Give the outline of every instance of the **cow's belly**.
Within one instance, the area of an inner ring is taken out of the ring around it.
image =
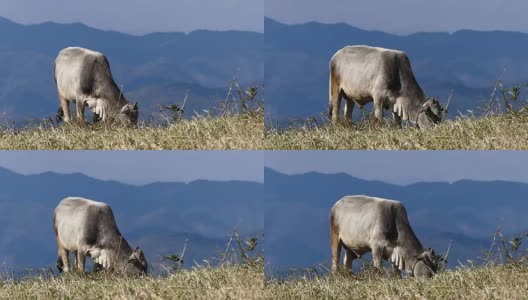
[[[359,254],[363,254],[370,251],[371,248],[368,239],[363,235],[351,233],[341,233],[340,238],[344,246],[349,249],[353,250],[359,253]]]

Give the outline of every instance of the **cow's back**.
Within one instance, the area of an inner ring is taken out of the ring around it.
[[[406,74],[408,68],[402,65],[408,63],[407,55],[403,51],[360,45],[358,46],[346,46],[335,53],[330,62],[330,70],[339,83],[344,92],[351,97],[356,98],[371,96],[376,93],[397,97],[402,87],[402,66]]]
[[[60,93],[67,99],[74,100],[80,95],[85,94],[90,94],[92,91],[94,82],[93,81],[95,69],[93,66],[96,63],[107,65],[106,57],[101,53],[87,49],[78,47],[69,47],[60,51],[55,61],[54,71],[55,75],[55,80]]]
[[[338,229],[341,240],[347,245],[353,245],[366,246],[372,239],[381,237],[392,239],[397,229],[396,223],[400,219],[395,215],[402,215],[401,211],[403,207],[400,202],[392,200],[366,196],[362,195],[356,195],[354,196],[346,196],[341,199],[332,207],[330,215],[331,221]]]
[[[58,238],[65,248],[72,250],[78,249],[79,243],[90,245],[94,245],[97,243],[105,242],[100,240],[103,235],[101,233],[108,231],[108,227],[112,231],[117,229],[112,211],[108,205],[104,203],[77,197],[68,197],[61,201],[54,211],[54,220],[55,230]]]

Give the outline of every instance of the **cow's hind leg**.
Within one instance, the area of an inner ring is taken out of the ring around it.
[[[71,119],[71,117],[69,107],[69,101],[65,98],[59,93],[58,94],[58,95],[60,103],[60,107],[57,113],[56,119],[58,121],[62,119],[66,123],[68,123]]]
[[[69,272],[70,270],[69,251],[59,245],[59,257],[57,260],[57,267],[59,270],[60,273],[62,269],[65,272]],[[60,260],[60,265],[59,263],[59,258]]]
[[[344,259],[344,265],[346,269],[346,270],[352,272],[352,268],[353,260],[357,258],[357,256],[354,252],[354,251],[350,249],[346,249]]]
[[[352,115],[354,108],[355,103],[354,103],[353,99],[350,98],[346,96],[344,96],[345,100],[346,100],[345,107],[345,115],[346,121],[352,123]]]

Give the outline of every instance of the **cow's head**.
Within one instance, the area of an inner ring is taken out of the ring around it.
[[[116,117],[116,120],[119,125],[127,127],[136,126],[138,121],[138,104],[137,102],[133,104],[132,103],[128,103],[123,106],[119,112]]]
[[[417,260],[413,269],[413,274],[415,277],[430,278],[435,274],[438,268],[438,264],[436,258],[434,250],[430,248],[426,249],[416,258]]]
[[[127,273],[137,275],[142,275],[147,274],[148,266],[146,259],[143,252],[142,251],[138,246],[132,253],[129,258],[126,265],[125,269]]]
[[[418,113],[416,125],[420,128],[429,128],[441,122],[445,115],[445,109],[441,105],[438,100],[434,97],[427,99],[423,104]]]

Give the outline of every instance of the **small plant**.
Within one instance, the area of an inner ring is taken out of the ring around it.
[[[172,263],[171,268],[172,273],[175,273],[181,270],[184,263],[184,257],[188,242],[188,240],[186,240],[182,251],[180,255],[176,254],[171,254],[163,257],[163,260],[167,260],[171,262]]]
[[[175,104],[165,105],[159,105],[160,111],[162,118],[167,119],[169,124],[170,123],[176,123],[181,121],[184,117],[184,108],[190,93],[190,90],[186,90],[186,94],[182,105]],[[167,117],[166,111],[168,111],[169,115]]]
[[[237,80],[232,80],[231,82],[225,98],[220,104],[220,111],[222,115],[228,114],[232,114],[233,112],[240,113],[244,115],[255,116],[263,113],[264,107],[264,100],[257,97],[259,93],[259,87],[255,86],[251,86],[244,90],[240,85]]]
[[[523,85],[521,84],[514,85],[508,89],[508,88],[504,86],[501,80],[498,79],[488,101],[481,109],[485,112],[484,116],[490,116],[500,114],[509,114],[515,116],[525,115],[528,110],[528,99],[522,99],[523,92]],[[528,90],[528,82],[524,84],[524,88]],[[499,95],[497,98],[496,96],[498,90]]]
[[[225,249],[220,256],[220,264],[237,264],[241,263],[242,265],[251,266],[255,266],[263,263],[264,259],[264,254],[263,250],[259,250],[258,246],[264,238],[264,233],[257,236],[248,237],[246,240],[241,239],[237,231],[238,230],[233,230],[230,237]],[[236,244],[236,248],[233,247],[233,242],[237,243]]]
[[[483,261],[485,265],[491,265],[504,264],[514,266],[528,266],[528,248],[522,248],[523,241],[528,238],[528,233],[515,235],[509,239],[505,237],[499,229],[497,229],[489,250],[484,253]]]

